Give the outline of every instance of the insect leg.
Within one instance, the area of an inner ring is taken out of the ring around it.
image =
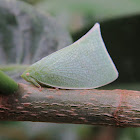
[[[31,82],[36,86],[41,89],[41,87],[37,82],[36,80],[31,77],[30,78],[30,82]]]

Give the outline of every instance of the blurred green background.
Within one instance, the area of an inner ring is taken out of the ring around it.
[[[139,75],[140,68],[139,64],[140,56],[139,54],[140,50],[139,36],[140,30],[140,0],[119,0],[115,1],[109,0],[104,1],[102,0],[21,0],[33,6],[38,13],[34,14],[30,8],[22,3],[24,5],[21,12],[17,7],[18,3],[14,8],[15,3],[9,5],[9,7],[4,4],[3,0],[0,0],[0,14],[1,18],[0,23],[0,68],[17,81],[26,82],[19,78],[19,76],[24,67],[8,68],[10,64],[24,64],[25,67],[41,58],[41,56],[49,54],[72,43],[72,40],[75,41],[85,34],[96,22],[100,22],[102,36],[108,51],[112,58],[119,72],[119,78],[111,84],[101,88],[106,89],[113,89],[117,88],[135,90],[140,90],[140,73]],[[0,129],[0,140],[24,140],[28,139],[35,140],[139,140],[140,138],[139,128],[113,128],[83,125],[61,124],[42,123],[30,122],[1,122]],[[45,49],[37,46],[44,46],[45,42],[41,40],[47,40],[49,49],[44,50],[46,53],[42,54],[39,50]],[[16,57],[13,56],[15,49],[17,52]],[[27,16],[26,9],[25,7],[27,7],[29,16]],[[15,0],[4,0],[10,2]],[[33,50],[33,46],[36,51],[35,53]],[[28,31],[32,29],[32,32]],[[31,47],[31,50],[27,47]]]

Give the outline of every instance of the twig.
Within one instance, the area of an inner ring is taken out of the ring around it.
[[[118,89],[114,90],[99,90],[95,89],[91,90],[61,90],[57,89],[45,88],[41,91],[37,88],[31,85],[19,84],[19,89],[17,93],[7,96],[0,95],[0,120],[19,121],[35,121],[42,122],[65,123],[83,124],[96,125],[114,126],[119,127],[140,127],[140,91],[122,90]]]
[[[12,94],[16,91],[18,90],[18,84],[12,79],[10,77],[0,70],[0,94]]]

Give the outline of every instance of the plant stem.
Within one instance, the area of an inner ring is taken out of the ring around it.
[[[7,94],[11,94],[17,91],[18,89],[18,84],[12,79],[4,73],[5,72],[0,71],[0,94],[7,95]]]
[[[6,120],[15,121],[33,121],[42,122],[65,123],[83,124],[96,125],[100,125],[120,127],[140,127],[140,91],[122,90],[118,89],[114,90],[99,90],[95,89],[89,90],[63,90],[48,88],[44,88],[40,92],[39,89],[32,85],[19,84],[19,88],[17,92],[8,96],[0,96],[0,120],[8,121]]]

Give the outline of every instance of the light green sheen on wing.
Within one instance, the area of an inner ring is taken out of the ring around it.
[[[45,85],[62,88],[71,89],[89,89],[99,87],[107,84],[113,81],[118,77],[118,73],[114,64],[107,51],[101,36],[99,23],[98,25],[98,22],[87,34],[77,41],[71,45],[52,54],[46,57],[35,63],[31,66],[28,69],[31,77],[35,79],[39,82]]]

